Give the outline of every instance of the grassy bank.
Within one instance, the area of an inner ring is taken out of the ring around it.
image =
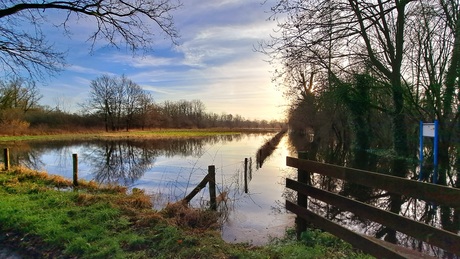
[[[140,138],[146,139],[165,138],[185,138],[202,137],[222,135],[230,135],[239,134],[250,130],[212,129],[159,129],[157,130],[141,130],[123,131],[111,132],[99,131],[77,132],[35,132],[32,134],[14,135],[0,136],[0,142],[22,141],[45,140],[76,140],[107,139]]]
[[[351,258],[364,257],[353,251],[349,245],[327,234],[314,231],[306,233],[302,242],[294,240],[291,235],[285,239],[275,241],[271,244],[263,247],[254,247],[247,244],[227,244],[221,238],[217,223],[218,216],[215,212],[190,208],[182,204],[172,204],[160,211],[152,210],[152,198],[135,189],[129,194],[124,187],[99,187],[90,182],[81,182],[77,189],[72,188],[70,181],[57,176],[49,176],[45,173],[37,172],[22,168],[14,168],[9,171],[0,173],[0,243],[6,244],[31,257],[72,258],[286,258],[321,258],[325,257],[340,258],[347,257]]]

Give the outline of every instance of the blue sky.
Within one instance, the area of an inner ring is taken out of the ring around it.
[[[79,108],[78,104],[89,98],[90,81],[104,74],[115,75],[123,74],[152,94],[156,103],[160,103],[166,100],[176,101],[182,99],[188,100],[199,99],[205,104],[207,112],[238,114],[248,119],[280,119],[284,118],[285,103],[281,93],[271,81],[271,72],[275,69],[265,61],[267,57],[253,50],[262,39],[268,39],[276,27],[275,22],[267,20],[270,3],[262,5],[262,0],[183,0],[183,6],[173,13],[176,26],[181,37],[177,47],[160,35],[154,45],[153,51],[134,55],[126,50],[107,47],[103,42],[97,44],[90,54],[90,44],[85,42],[90,32],[91,24],[83,19],[70,27],[72,34],[70,38],[54,31],[49,30],[49,39],[59,50],[67,51],[67,68],[39,88],[43,97],[40,103],[68,111],[74,111]]]

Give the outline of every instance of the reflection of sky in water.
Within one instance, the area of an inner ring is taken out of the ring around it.
[[[262,168],[256,169],[256,152],[273,134],[262,135],[258,134],[248,134],[230,141],[208,142],[203,145],[200,155],[175,155],[158,153],[147,167],[144,173],[128,186],[143,189],[150,194],[162,194],[162,200],[156,200],[156,209],[162,206],[158,203],[173,202],[191,192],[207,173],[209,165],[215,165],[216,173],[217,192],[227,191],[229,200],[227,204],[229,211],[228,217],[222,229],[224,239],[231,242],[251,242],[256,245],[268,242],[269,236],[278,237],[283,235],[286,227],[293,225],[294,217],[290,214],[285,214],[283,193],[284,189],[284,179],[287,174],[292,174],[293,170],[285,165],[285,156],[290,155],[287,149],[287,137],[283,138],[278,147],[264,163]],[[79,157],[78,168],[80,179],[90,180],[94,179],[94,166],[85,154],[90,154],[98,146],[88,145],[74,145],[59,150],[51,149],[45,149],[39,156],[39,160],[43,162],[40,169],[52,174],[60,175],[72,179],[72,154],[77,153]],[[248,185],[249,193],[244,193],[244,158],[252,158],[252,178]],[[208,189],[204,188],[192,201],[192,205],[197,206],[209,200]]]

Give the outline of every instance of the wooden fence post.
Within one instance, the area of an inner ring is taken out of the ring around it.
[[[6,147],[4,150],[4,170],[6,171],[10,169],[9,151],[8,147],[7,149]]]
[[[248,193],[248,158],[245,158],[244,163],[244,189],[245,193]]]
[[[78,186],[78,158],[77,154],[72,154],[73,162],[73,186]]]
[[[210,209],[213,210],[217,210],[216,194],[216,190],[215,171],[215,166],[213,165],[209,165],[208,168],[208,172],[209,182],[208,180],[209,185],[210,201]]]
[[[306,220],[298,216],[297,215],[296,222],[296,230],[297,238],[299,241],[301,237],[301,233],[306,231],[307,227],[307,223]],[[306,171],[299,169],[298,170],[298,182],[304,183],[306,184],[310,184],[310,173]],[[297,200],[297,204],[302,207],[307,208],[308,204],[308,196],[298,193]],[[308,155],[306,151],[302,151],[298,153],[298,158],[301,159],[307,159]]]

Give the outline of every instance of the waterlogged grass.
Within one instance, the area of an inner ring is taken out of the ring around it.
[[[78,189],[73,189],[70,181],[58,176],[52,176],[22,168],[14,168],[7,172],[0,172],[0,243],[8,243],[27,253],[30,257],[77,258],[326,258],[366,258],[352,250],[349,245],[327,234],[316,231],[310,231],[304,234],[302,242],[295,240],[293,232],[288,232],[286,238],[273,241],[270,245],[262,247],[253,247],[247,244],[228,244],[221,239],[217,223],[218,216],[215,212],[190,208],[181,203],[171,204],[159,212],[152,209],[151,197],[144,194],[142,190],[134,189],[129,195],[123,187],[99,187],[90,182],[80,182]]]

